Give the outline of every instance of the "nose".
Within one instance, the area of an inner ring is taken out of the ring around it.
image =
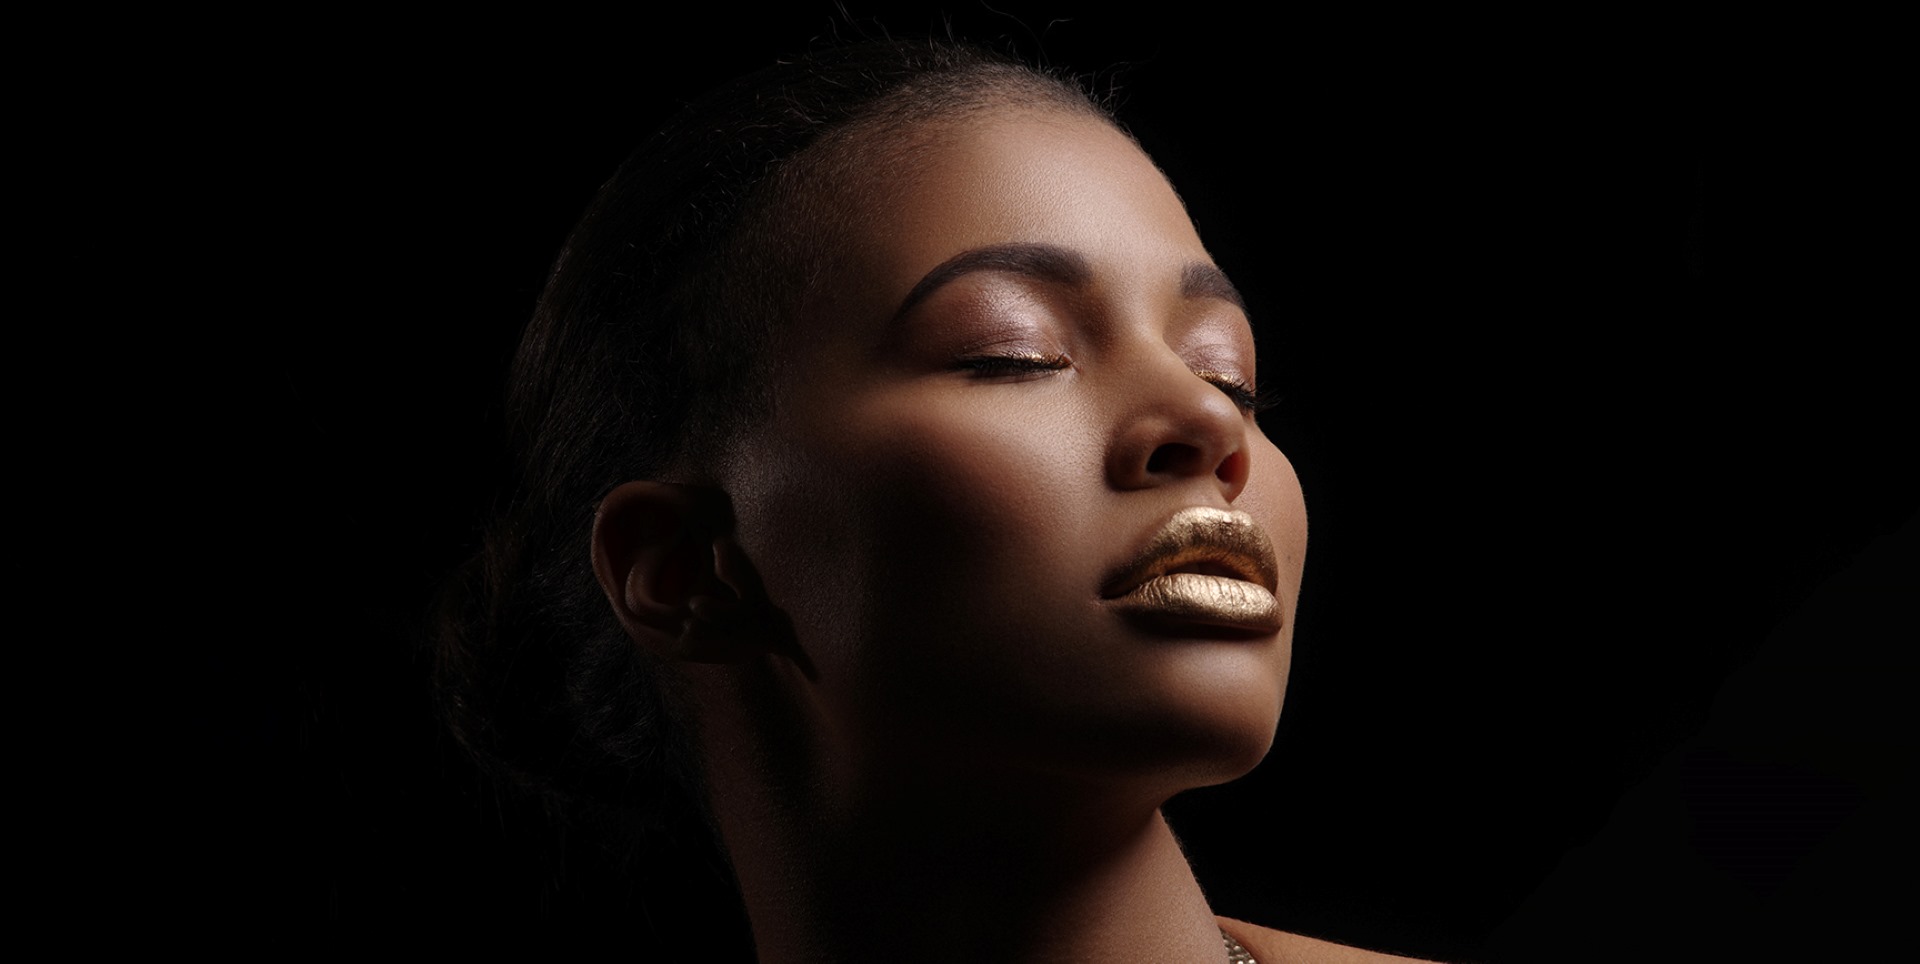
[[[1247,485],[1250,471],[1246,416],[1226,394],[1169,353],[1170,361],[1155,365],[1149,377],[1136,379],[1124,388],[1123,417],[1113,434],[1107,468],[1110,485],[1122,491],[1210,480],[1230,504]]]

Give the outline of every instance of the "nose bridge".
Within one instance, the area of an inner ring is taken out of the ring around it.
[[[1240,496],[1249,476],[1249,451],[1245,413],[1221,389],[1196,372],[1169,346],[1162,344],[1145,351],[1124,369],[1122,414],[1113,436],[1108,465],[1109,483],[1119,490],[1139,489],[1211,479],[1228,503]]]

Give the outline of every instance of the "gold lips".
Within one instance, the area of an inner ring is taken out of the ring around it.
[[[1278,569],[1275,553],[1263,529],[1245,512],[1193,506],[1176,513],[1108,584],[1105,596],[1136,615],[1158,619],[1271,632],[1281,628],[1280,604],[1276,597]]]

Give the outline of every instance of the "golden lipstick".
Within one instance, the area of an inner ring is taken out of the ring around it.
[[[1152,536],[1138,554],[1108,580],[1102,595],[1127,614],[1156,622],[1210,626],[1264,633],[1277,632],[1284,622],[1276,593],[1278,568],[1274,550],[1263,529],[1245,512],[1207,507],[1191,507],[1176,513]]]

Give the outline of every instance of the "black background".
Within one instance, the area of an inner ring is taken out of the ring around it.
[[[1234,14],[1204,3],[1144,21],[1090,3],[952,9],[955,30],[1091,76],[1183,194],[1208,245],[1248,298],[1261,338],[1262,391],[1281,398],[1262,423],[1300,469],[1313,525],[1292,686],[1275,753],[1246,781],[1178,799],[1170,812],[1220,913],[1404,953],[1495,961],[1796,954],[1890,930],[1902,901],[1875,877],[1910,863],[1915,555],[1910,315],[1887,302],[1889,127],[1871,98],[1885,71],[1863,48],[1801,25]],[[668,111],[713,84],[852,27],[827,4],[776,14],[678,9],[656,21],[501,14],[490,19],[153,23],[83,52],[69,88],[103,106],[46,143],[80,194],[81,237],[135,248],[154,297],[127,320],[169,356],[166,393],[123,415],[184,495],[163,536],[188,549],[152,575],[193,585],[194,639],[166,687],[187,725],[168,744],[161,912],[201,908],[296,935],[375,925],[469,937],[564,923],[629,932],[642,952],[675,922],[635,918],[636,885],[581,832],[560,829],[480,781],[432,720],[419,639],[434,586],[470,548],[490,493],[501,374],[554,253],[598,184]],[[946,31],[939,14],[920,6],[882,18],[897,35]]]

